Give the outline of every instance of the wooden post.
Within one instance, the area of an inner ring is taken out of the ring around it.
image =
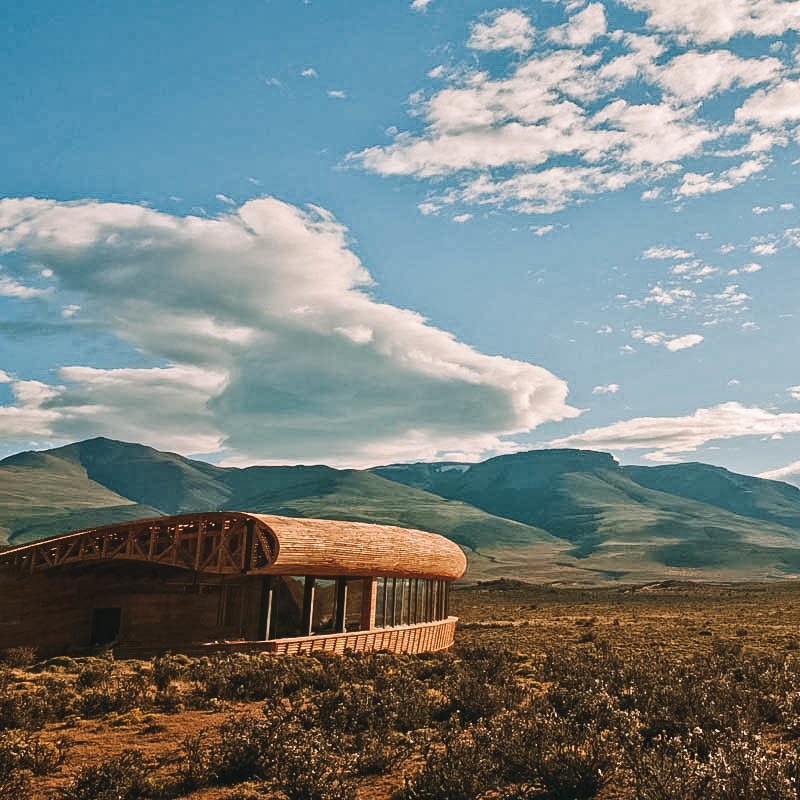
[[[360,626],[360,630],[372,630],[375,626],[375,618],[377,597],[376,586],[376,582],[374,578],[371,577],[363,579],[362,586],[362,600]]]
[[[258,629],[256,639],[261,640],[266,640],[270,638],[270,631],[272,611],[273,591],[271,576],[267,575],[262,577],[261,582],[261,592],[259,614]]]
[[[315,578],[312,576],[306,576],[304,584],[303,614],[302,621],[302,635],[308,636],[312,635],[313,613]]]
[[[254,533],[254,520],[247,520],[244,539],[242,543],[241,568],[241,572],[245,572],[251,567]]]

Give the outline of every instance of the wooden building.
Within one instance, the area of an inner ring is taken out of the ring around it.
[[[147,519],[75,532],[0,551],[0,647],[33,646],[42,655],[80,653],[97,646],[113,646],[118,656],[145,655],[162,651],[265,650],[287,654],[322,649],[335,651],[386,649],[398,652],[423,652],[451,646],[456,619],[449,615],[449,587],[465,570],[466,560],[459,546],[436,534],[391,526],[233,512],[213,512]]]

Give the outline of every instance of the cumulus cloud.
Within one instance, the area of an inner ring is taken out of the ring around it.
[[[644,259],[687,259],[693,257],[693,253],[679,248],[672,248],[660,246],[653,246],[644,251],[642,255]]]
[[[619,391],[620,387],[617,383],[611,383],[606,385],[601,385],[595,386],[592,390],[592,394],[594,395],[615,394]]]
[[[788,482],[800,486],[800,459],[780,468],[760,473],[757,477],[764,479]]]
[[[500,9],[485,15],[485,21],[476,23],[472,26],[471,34],[466,46],[481,51],[497,51],[509,49],[519,52],[523,52],[529,49],[532,44],[534,31],[529,18],[518,10]]]
[[[47,291],[29,286],[23,284],[11,277],[0,273],[0,296],[24,299],[28,299],[41,296]]]
[[[444,194],[427,202],[459,202],[506,207],[524,214],[551,214],[599,194],[617,191],[638,183],[642,200],[655,200],[668,192],[674,198],[685,199],[728,190],[759,174],[771,163],[771,150],[788,145],[792,132],[787,125],[800,119],[800,85],[780,55],[746,58],[712,42],[724,42],[737,33],[775,36],[793,27],[796,14],[786,9],[797,4],[768,0],[713,0],[711,6],[680,0],[624,0],[628,6],[646,12],[649,25],[657,31],[646,34],[608,29],[603,3],[561,5],[570,15],[565,22],[536,32],[524,12],[505,8],[489,12],[472,25],[467,45],[476,51],[506,51],[505,70],[468,64],[431,69],[429,76],[445,83],[438,91],[421,90],[411,95],[411,114],[423,124],[385,144],[348,154],[347,161],[382,175],[407,175],[445,185]],[[735,123],[712,100],[736,89]],[[710,155],[726,160],[718,171],[698,171],[695,158]]]
[[[724,171],[717,176],[710,172],[701,174],[690,172],[684,173],[681,185],[674,190],[676,195],[687,197],[693,197],[710,193],[715,193],[728,190],[742,183],[752,176],[764,170],[769,162],[768,158],[762,158],[748,159]]]
[[[693,347],[704,341],[704,336],[697,334],[689,334],[678,336],[671,336],[661,331],[654,331],[646,330],[641,327],[635,327],[631,333],[632,337],[652,346],[662,346],[671,352],[675,352]]]
[[[749,97],[736,111],[735,115],[737,122],[751,122],[766,127],[782,126],[786,123],[800,120],[800,80],[785,81],[774,87],[759,90]],[[792,3],[796,6],[800,9],[800,5]]]
[[[574,447],[617,451],[630,449],[649,450],[645,458],[655,461],[672,460],[680,453],[693,452],[708,442],[748,436],[764,436],[800,432],[800,413],[777,413],[756,407],[749,407],[737,402],[728,402],[713,407],[701,408],[686,416],[664,417],[640,417],[593,429],[550,442],[552,447]]]
[[[348,96],[346,91],[342,90],[327,90],[327,97],[335,99],[346,99]]]
[[[483,355],[430,324],[417,313],[375,301],[369,294],[370,274],[348,246],[346,229],[321,207],[302,210],[272,198],[260,198],[212,219],[174,216],[134,205],[83,201],[68,203],[34,199],[0,200],[0,252],[13,251],[54,271],[61,289],[80,302],[82,319],[117,335],[154,359],[152,368],[99,369],[77,365],[60,369],[58,387],[22,381],[13,382],[14,404],[0,407],[3,439],[39,437],[66,440],[103,432],[185,452],[225,451],[231,459],[268,462],[323,461],[355,465],[469,449],[476,453],[502,446],[500,438],[579,413],[566,404],[567,385],[542,367],[502,357]]]
[[[787,390],[792,398],[796,400],[800,401],[800,385],[796,385],[798,386],[793,386],[788,388]]]
[[[691,0],[622,0],[625,6],[647,13],[647,25],[660,31],[679,34],[688,39],[703,43],[727,41],[738,35],[751,34],[758,36],[780,35],[789,30],[800,30],[800,8],[797,3],[783,0],[704,0],[703,4]]]
[[[601,3],[592,3],[569,19],[565,25],[550,29],[549,36],[553,41],[572,46],[584,46],[590,44],[596,38],[605,34],[607,29],[606,24],[605,10]]]
[[[430,4],[431,0],[413,0],[410,6],[411,9],[415,11],[424,13],[427,9],[428,5]]]
[[[778,59],[770,57],[745,59],[737,56],[727,50],[700,52],[693,50],[677,56],[668,62],[657,74],[657,83],[671,95],[683,102],[692,102],[737,86],[746,87],[755,86],[772,80],[781,72],[782,64]]]

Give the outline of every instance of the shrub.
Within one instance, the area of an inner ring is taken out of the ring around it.
[[[18,668],[23,669],[29,667],[35,662],[37,653],[35,648],[31,647],[14,647],[6,650],[3,657],[3,662],[8,666],[12,668]]]
[[[141,752],[130,748],[117,757],[106,761],[99,765],[83,767],[68,787],[60,792],[61,800],[146,800],[163,796],[163,792],[154,779],[150,776],[151,766],[145,761]]]
[[[43,775],[56,771],[63,762],[69,745],[67,739],[60,739],[52,743],[43,742],[39,737],[27,736],[18,731],[0,734],[0,776],[9,775],[15,771],[22,770],[28,771],[35,775]]]
[[[403,800],[473,800],[492,787],[498,777],[498,767],[494,757],[495,750],[490,732],[482,725],[475,725],[463,730],[458,725],[448,728],[441,744],[433,744],[428,747],[425,763],[421,772],[411,778],[406,778],[405,785],[399,796]]]

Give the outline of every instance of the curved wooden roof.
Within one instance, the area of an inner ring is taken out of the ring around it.
[[[466,569],[466,557],[455,543],[437,534],[393,526],[322,519],[296,518],[240,512],[208,512],[138,520],[94,528],[53,537],[0,552],[0,565],[12,566],[25,573],[81,562],[128,560],[168,565],[204,573],[225,574],[304,574],[320,576],[400,576],[446,579],[459,579]]]

